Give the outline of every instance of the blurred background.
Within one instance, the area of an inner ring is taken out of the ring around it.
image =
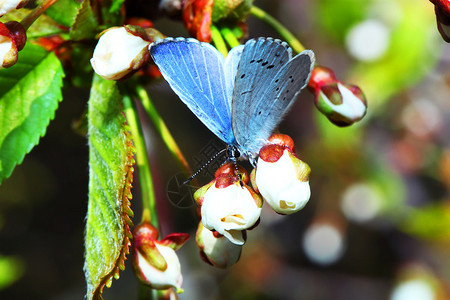
[[[217,270],[201,261],[194,239],[198,219],[189,188],[180,188],[179,195],[188,195],[180,205],[171,194],[173,181],[180,171],[147,116],[142,114],[158,201],[163,236],[172,232],[189,232],[192,238],[179,251],[184,279],[182,299],[244,299],[381,300],[435,300],[450,299],[450,136],[447,130],[450,126],[450,46],[442,40],[437,30],[433,4],[424,0],[282,0],[278,1],[256,0],[255,4],[274,16],[295,34],[306,47],[315,51],[318,64],[331,68],[342,82],[359,85],[368,99],[368,113],[362,121],[348,128],[339,128],[330,123],[314,106],[312,93],[305,90],[278,129],[294,138],[297,156],[310,165],[312,197],[305,209],[291,216],[279,216],[265,204],[259,226],[250,232],[239,262],[228,270]],[[88,150],[86,138],[75,133],[72,126],[86,110],[89,90],[68,88],[46,135],[0,188],[0,299],[81,299],[85,292],[83,265],[83,240],[88,190]],[[163,81],[148,87],[154,103],[194,169],[198,167],[203,148],[212,143],[221,147],[221,143],[177,98]],[[139,284],[128,261],[126,269],[110,288],[104,290],[104,299],[137,299]],[[267,36],[280,37],[268,25],[250,15],[248,21],[249,37]],[[168,20],[158,20],[154,26],[170,36],[188,36],[181,24]],[[138,181],[136,176],[132,207],[139,222],[140,202]],[[208,183],[207,175],[202,175],[201,184]]]

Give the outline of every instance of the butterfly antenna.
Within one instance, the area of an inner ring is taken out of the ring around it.
[[[243,187],[244,186],[242,181],[242,177],[239,171],[237,163],[237,159],[240,155],[239,151],[238,150],[235,146],[228,146],[227,149],[227,158],[226,162],[231,162],[234,164],[237,178],[238,178],[241,187]]]
[[[238,167],[235,159],[234,162],[233,161],[235,167],[236,173],[241,187],[243,188],[244,186],[242,181],[242,177],[240,173],[239,172]]]
[[[227,149],[225,148],[215,154],[202,166],[191,176],[185,181],[184,180],[183,184],[187,184],[188,183],[193,179],[207,166],[221,154]]]

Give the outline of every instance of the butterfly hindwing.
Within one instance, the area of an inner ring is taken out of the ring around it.
[[[167,38],[150,45],[150,54],[164,77],[174,91],[196,116],[215,134],[226,143],[231,144],[234,142],[234,138],[231,125],[231,105],[227,90],[231,88],[227,80],[229,71],[225,71],[225,60],[222,54],[209,44],[199,42],[194,39],[186,39],[182,38],[176,39]]]
[[[314,62],[314,55],[312,51],[306,50],[292,58],[291,49],[284,42],[268,38],[261,38],[245,45],[237,72],[232,102],[232,122],[234,135],[240,149],[246,153],[256,153],[267,140],[295,100],[296,96],[308,81]],[[246,80],[249,73],[253,77]]]

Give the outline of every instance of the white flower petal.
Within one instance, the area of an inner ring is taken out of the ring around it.
[[[242,235],[239,231],[247,229],[254,225],[260,216],[261,208],[257,206],[250,191],[246,187],[242,187],[237,183],[224,188],[216,188],[214,184],[206,191],[201,209],[202,218],[202,222],[205,227],[211,230],[215,230],[229,239],[234,243],[243,245],[244,241]]]
[[[295,166],[290,157],[288,150],[285,150],[283,154],[277,162],[267,162],[260,158],[259,157],[255,177],[255,178],[258,189],[264,199],[276,212],[284,214],[292,214],[303,208],[309,200],[311,194],[309,184],[309,182],[303,182],[297,179]]]
[[[242,247],[234,243],[230,242],[228,238],[224,237],[220,237],[218,238],[214,236],[213,232],[207,229],[200,223],[199,225],[199,229],[201,236],[202,246],[201,244],[203,253],[207,256],[210,262],[215,266],[221,268],[226,268],[236,263],[239,259],[241,252]],[[242,232],[238,231],[241,235],[242,240]]]
[[[107,31],[101,36],[97,45],[94,51],[93,57],[91,60],[91,64],[96,73],[102,77],[109,80],[117,80],[123,77],[133,70],[133,60],[139,55],[143,49],[147,49],[149,42],[144,40],[140,37],[134,35],[130,33],[123,27],[119,27],[117,28],[112,28]]]
[[[4,58],[12,48],[13,47],[13,43],[11,38],[4,36],[0,36],[0,58],[2,62],[1,64],[0,62],[0,69],[4,68],[2,67],[4,60]]]
[[[172,287],[176,288],[177,290],[181,290],[182,281],[181,266],[178,257],[173,249],[169,247],[165,246],[159,245],[155,243],[156,247],[167,263],[167,269],[163,271],[157,269],[148,263],[138,250],[136,253],[137,255],[139,268],[149,285],[156,289],[166,289]]]
[[[17,8],[17,7],[20,3],[23,0],[0,0],[0,16],[1,16]]]

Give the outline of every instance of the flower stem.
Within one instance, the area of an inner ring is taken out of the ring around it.
[[[227,47],[220,32],[216,26],[212,25],[211,26],[212,39],[215,46],[218,50],[220,52],[226,57],[228,53]]]
[[[293,34],[277,20],[261,9],[255,6],[252,6],[250,12],[254,16],[262,20],[268,24],[273,28],[287,41],[294,51],[298,53],[306,49]]]
[[[37,19],[51,6],[58,0],[47,0],[42,3],[34,9],[20,22],[26,31]]]
[[[136,151],[136,162],[138,169],[142,200],[143,209],[142,216],[142,222],[151,222],[154,227],[158,228],[158,217],[156,209],[156,202],[152,178],[144,140],[142,128],[138,116],[136,106],[132,98],[128,95],[124,93],[123,100],[126,118],[132,135],[134,144]]]
[[[225,40],[231,48],[241,45],[239,41],[234,34],[232,30],[229,29],[231,28],[225,27],[224,27],[220,29],[220,33],[221,33]]]
[[[136,89],[137,94],[140,99],[143,106],[145,110],[150,117],[163,140],[169,150],[179,165],[188,176],[193,173],[188,163],[176,142],[166,125],[164,121],[159,114],[152,102],[146,90],[142,86],[138,85]]]

